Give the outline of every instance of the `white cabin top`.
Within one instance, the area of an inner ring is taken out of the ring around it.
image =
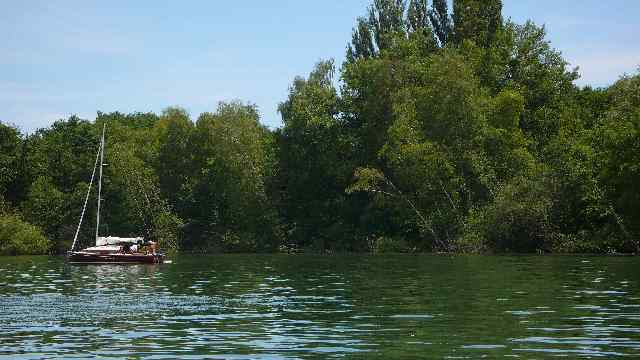
[[[140,237],[130,238],[107,236],[109,237],[98,237],[96,241],[96,246],[116,245],[125,244],[138,244],[144,242],[144,238]]]

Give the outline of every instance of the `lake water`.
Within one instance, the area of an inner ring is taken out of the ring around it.
[[[185,358],[242,359],[354,358],[358,359],[429,358],[519,358],[523,359],[566,358],[612,358],[640,355],[640,258],[632,257],[507,256],[503,257],[429,256],[331,256],[241,255],[207,256],[180,255],[170,265],[72,266],[59,257],[0,257],[0,358],[111,358],[134,357],[157,359]]]

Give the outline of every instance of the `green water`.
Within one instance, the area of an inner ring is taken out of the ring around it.
[[[195,256],[182,255],[163,265],[95,266],[73,266],[56,257],[0,258],[0,357],[25,358],[214,358],[226,359],[371,358],[510,358],[533,359],[556,358],[608,358],[640,356],[640,257],[469,257],[419,256],[301,256],[255,255]]]

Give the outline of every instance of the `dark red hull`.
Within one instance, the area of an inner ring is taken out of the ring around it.
[[[81,252],[68,252],[68,260],[70,263],[87,264],[129,264],[144,263],[149,264],[164,263],[164,254],[136,254],[114,253],[92,253],[79,251]]]

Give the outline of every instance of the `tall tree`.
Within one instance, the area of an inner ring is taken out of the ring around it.
[[[368,14],[367,18],[359,18],[356,27],[353,31],[351,44],[349,46],[347,52],[347,59],[351,62],[356,59],[361,58],[369,58],[377,55],[382,51],[389,48],[392,44],[395,37],[399,35],[406,36],[407,28],[407,22],[405,18],[405,0],[374,0],[373,4],[368,8]]]
[[[408,5],[407,16],[407,23],[409,32],[414,32],[419,31],[423,29],[430,29],[431,27],[428,11],[428,7],[427,0],[410,0]]]
[[[288,98],[278,106],[285,125],[278,136],[280,160],[279,179],[280,186],[284,191],[283,206],[281,210],[287,222],[288,231],[291,235],[290,242],[297,246],[315,246],[321,251],[347,231],[348,226],[337,226],[345,221],[345,213],[348,209],[344,190],[354,170],[350,161],[352,142],[339,119],[339,98],[332,82],[335,68],[332,61],[324,61],[317,64],[314,70],[307,78],[298,77],[291,86]]]
[[[369,16],[368,20],[373,32],[375,41],[378,49],[383,50],[390,47],[394,36],[401,34],[405,34],[406,29],[405,16],[405,0],[374,0],[374,4],[369,7]]]
[[[598,154],[597,165],[600,181],[604,184],[606,193],[611,205],[611,213],[620,227],[625,237],[633,243],[636,251],[640,251],[640,243],[637,239],[640,235],[640,195],[637,188],[640,183],[640,74],[633,76],[625,76],[615,83],[608,91],[611,97],[611,107],[606,111],[595,132],[593,142]]]
[[[372,32],[368,21],[364,18],[360,17],[357,21],[357,27],[353,29],[351,45],[349,44],[347,52],[347,61],[352,62],[356,59],[362,58],[367,59],[376,56],[377,52],[374,43]]]
[[[143,231],[146,238],[156,241],[165,250],[176,250],[179,246],[179,232],[183,221],[172,212],[172,208],[161,195],[159,178],[153,170],[152,162],[143,160],[130,143],[112,142],[110,156],[112,164],[109,170],[111,180],[108,184],[112,195],[111,203],[118,202],[114,204],[109,204],[113,225],[111,231],[115,230],[122,234],[135,235]]]
[[[455,0],[453,4],[453,30],[454,40],[457,44],[461,44],[465,40],[471,40],[481,47],[489,47],[502,25],[502,0]]]
[[[20,177],[22,140],[19,131],[14,127],[6,125],[0,122],[0,198],[3,198],[14,204],[22,190],[16,187],[18,181]]]
[[[433,3],[432,8],[429,12],[429,18],[433,27],[435,33],[438,39],[441,46],[445,46],[448,42],[452,31],[452,21],[449,12],[448,7],[447,0],[434,0]]]
[[[525,110],[521,118],[521,126],[527,135],[531,136],[535,141],[534,146],[540,150],[557,132],[560,127],[561,114],[571,101],[571,95],[576,93],[576,88],[573,81],[579,78],[577,69],[569,69],[568,64],[559,51],[551,47],[550,43],[546,38],[546,31],[544,27],[539,27],[529,21],[522,25],[507,22],[503,32],[505,36],[511,38],[506,44],[509,56],[505,70],[505,81],[503,87],[518,88],[524,97],[525,101]]]
[[[192,192],[193,165],[191,141],[193,136],[194,124],[185,110],[180,108],[169,108],[164,110],[154,129],[158,149],[155,167],[158,174],[162,196],[167,199],[180,215],[184,215],[188,205],[191,201],[190,196]]]
[[[418,38],[421,43],[424,43],[430,52],[434,51],[438,46],[437,40],[430,22],[428,5],[427,0],[411,0],[409,3],[407,13],[407,19],[406,19],[409,38],[415,39]]]
[[[229,251],[248,251],[271,250],[278,246],[276,232],[278,228],[275,210],[267,195],[266,185],[270,155],[270,133],[259,121],[258,111],[255,105],[238,102],[220,103],[216,113],[202,113],[197,121],[192,144],[194,164],[196,171],[193,189],[193,197],[194,201],[191,225],[187,232],[187,247]]]

